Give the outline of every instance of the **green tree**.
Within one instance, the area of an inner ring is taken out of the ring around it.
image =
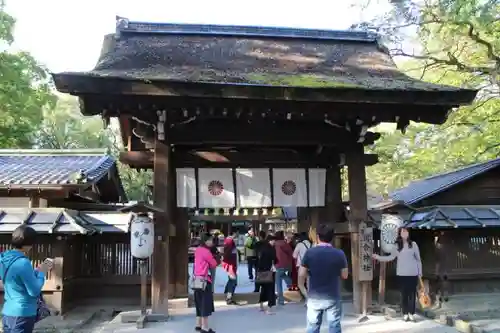
[[[54,97],[50,89],[48,73],[28,52],[12,52],[10,47],[14,41],[13,34],[15,19],[4,11],[5,5],[4,1],[0,0],[0,148],[28,148],[32,145],[33,135],[42,119],[42,110],[53,103]]]
[[[443,125],[434,125],[412,124],[405,135],[391,131],[386,131],[381,139],[370,149],[379,154],[381,163],[368,169],[369,183],[383,194],[397,188],[406,185],[409,181],[449,170],[468,164],[495,158],[500,155],[500,134],[497,129],[497,124],[500,120],[500,5],[497,1],[461,0],[433,0],[421,2],[403,1],[392,1],[392,11],[369,22],[364,22],[356,26],[366,29],[375,30],[390,37],[385,39],[392,53],[398,60],[406,60],[401,67],[408,75],[431,82],[480,89],[477,100],[470,106],[462,107],[450,114],[448,121]],[[407,38],[408,34],[414,38],[412,42]],[[411,48],[419,50],[411,53]]]
[[[80,111],[77,99],[70,96],[60,96],[54,108],[46,108],[43,113],[43,120],[36,135],[35,142],[35,146],[39,148],[52,149],[74,149],[97,148],[106,148],[117,159],[120,152],[124,149],[117,124],[113,123],[109,126],[104,126],[103,120],[99,116],[89,117],[83,116]],[[119,162],[118,166],[121,179],[127,193],[129,200],[150,200],[150,191],[148,187],[152,182],[152,173],[149,171],[140,171],[131,169],[127,166],[123,165]]]

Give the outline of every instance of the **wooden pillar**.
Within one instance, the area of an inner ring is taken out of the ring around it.
[[[188,259],[189,237],[189,228],[188,224],[189,218],[187,210],[183,208],[177,208],[177,212],[175,220],[175,236],[170,238],[171,240],[170,247],[171,249],[169,258],[171,263],[175,264],[175,267],[171,267],[175,270],[175,290],[174,297],[179,298],[183,298],[188,297]]]
[[[155,206],[163,210],[164,212],[155,214],[155,238],[154,251],[152,261],[152,313],[158,314],[168,315],[168,296],[170,263],[168,259],[169,249],[169,241],[170,229],[169,222],[174,220],[170,217],[174,214],[175,204],[172,200],[175,195],[175,188],[169,188],[168,181],[175,177],[175,170],[173,167],[171,159],[171,150],[170,146],[157,140],[155,141],[154,160],[153,193],[153,201]]]
[[[362,305],[366,304],[371,307],[371,298],[363,301],[363,295],[368,298],[368,292],[364,293],[361,290],[371,290],[371,283],[369,283],[370,287],[362,286],[359,280],[360,258],[360,242],[359,227],[360,223],[367,220],[367,198],[366,177],[363,146],[360,145],[354,150],[347,154],[348,176],[349,200],[349,205],[350,209],[348,218],[349,220],[349,228],[351,239],[351,256],[353,287],[353,294],[354,310],[358,313],[362,313]],[[363,283],[368,284],[368,282]]]
[[[64,313],[65,309],[64,299],[63,295],[64,291],[64,257],[67,250],[67,243],[65,238],[61,236],[58,236],[56,241],[53,245],[54,249],[52,254],[54,258],[54,267],[50,274],[50,281],[48,284],[54,292],[48,298],[47,296],[47,301],[50,307],[55,310],[57,315]]]
[[[340,168],[338,166],[327,169],[326,180],[325,207],[323,211],[324,213],[323,219],[325,223],[329,223],[333,224],[334,229],[338,230],[335,224],[343,222],[343,214],[342,191],[342,184]],[[335,237],[334,244],[338,244],[341,240],[341,235],[336,235]]]
[[[309,230],[310,225],[309,214],[309,208],[305,207],[300,207],[298,208],[297,209],[297,232],[308,232]]]

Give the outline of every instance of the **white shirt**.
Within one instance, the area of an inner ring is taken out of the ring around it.
[[[296,265],[297,267],[301,266],[301,262],[306,252],[311,246],[311,245],[310,241],[306,240],[298,243],[295,248],[293,254],[293,258],[297,259],[296,260]]]

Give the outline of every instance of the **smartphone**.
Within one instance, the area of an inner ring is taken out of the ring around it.
[[[50,258],[46,258],[45,260],[44,258],[43,264],[44,264],[48,267],[50,268],[53,267],[54,263],[54,259]]]

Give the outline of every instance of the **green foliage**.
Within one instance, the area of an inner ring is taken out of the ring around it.
[[[54,101],[54,97],[50,89],[48,75],[45,69],[39,65],[31,55],[25,52],[10,52],[9,47],[13,41],[13,31],[15,20],[4,11],[4,3],[0,0],[0,127],[0,148],[29,148],[33,140],[33,134],[41,122],[43,108],[51,106]]]
[[[408,54],[400,48],[394,48],[392,53],[410,58],[402,68],[408,75],[431,82],[456,86],[479,89],[480,91],[473,105],[460,108],[451,113],[447,122],[443,125],[411,124],[405,135],[389,130],[384,132],[383,137],[369,150],[379,154],[381,163],[368,169],[369,184],[380,193],[387,193],[395,189],[406,185],[409,181],[448,171],[461,166],[500,157],[500,134],[497,128],[500,121],[500,20],[500,4],[494,1],[458,0],[429,1],[418,9],[418,14],[405,23],[416,23],[418,39],[422,46],[422,52],[415,54]],[[405,6],[395,7],[395,12],[409,8],[409,1],[403,1]],[[387,26],[396,22],[386,18],[381,24]]]
[[[55,149],[73,149],[96,148],[106,148],[117,160],[120,151],[123,151],[123,145],[121,141],[118,125],[113,123],[106,128],[100,116],[91,117],[86,117],[81,114],[77,99],[69,96],[61,96],[58,100],[54,108],[48,108],[44,110],[44,114],[43,121],[36,136],[36,145],[38,148]],[[129,200],[141,200],[146,201],[150,199],[150,192],[148,187],[152,182],[152,171],[138,171],[131,169],[127,166],[119,164],[119,172]]]

